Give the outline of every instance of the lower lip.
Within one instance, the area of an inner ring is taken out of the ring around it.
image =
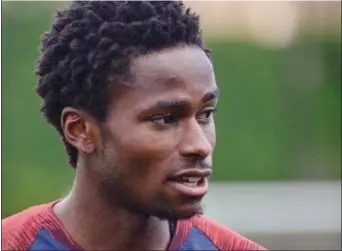
[[[169,181],[169,183],[173,188],[177,190],[183,194],[187,196],[203,196],[207,193],[208,187],[208,181],[205,177],[202,181],[198,182],[199,183],[195,186],[189,186],[179,181]]]

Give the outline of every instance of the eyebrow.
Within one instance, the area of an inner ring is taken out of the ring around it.
[[[191,106],[190,101],[186,100],[169,100],[171,101],[164,100],[160,100],[162,101],[157,101],[150,109],[156,110],[171,109],[183,109],[187,108]],[[201,99],[203,103],[210,101],[214,99],[218,98],[219,94],[219,89],[216,89],[212,91],[205,94]]]
[[[173,100],[171,101],[157,101],[151,108],[154,110],[158,110],[175,109],[184,109],[188,107],[190,107],[190,102],[187,100]]]
[[[219,97],[219,90],[218,88],[213,91],[207,93],[203,96],[202,101],[202,102],[206,102],[210,101]]]

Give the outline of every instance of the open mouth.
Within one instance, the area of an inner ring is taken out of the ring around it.
[[[196,170],[192,169],[194,170],[183,170],[176,175],[169,179],[168,183],[179,193],[186,196],[203,196],[207,193],[208,187],[208,179],[211,173],[211,170],[200,170],[196,169]]]
[[[204,178],[202,177],[180,177],[172,181],[177,182],[182,183],[182,184],[190,187],[194,187],[202,185],[204,182]]]

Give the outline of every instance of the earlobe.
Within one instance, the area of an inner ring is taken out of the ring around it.
[[[81,112],[76,109],[68,107],[63,110],[61,118],[61,125],[63,130],[64,136],[67,142],[85,154],[89,154],[94,153],[95,147],[92,141],[90,129],[88,127],[91,125],[88,123],[85,115]]]

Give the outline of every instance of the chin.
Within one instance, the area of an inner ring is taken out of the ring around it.
[[[175,210],[175,215],[176,215],[178,219],[186,219],[190,218],[195,215],[198,214],[203,214],[203,210],[202,206],[199,202],[189,205],[185,205],[177,210]]]
[[[189,203],[176,207],[170,207],[166,210],[161,210],[153,214],[157,217],[164,220],[167,219],[188,219],[197,214],[203,214],[203,210],[202,206],[200,202],[192,202],[194,203]]]

